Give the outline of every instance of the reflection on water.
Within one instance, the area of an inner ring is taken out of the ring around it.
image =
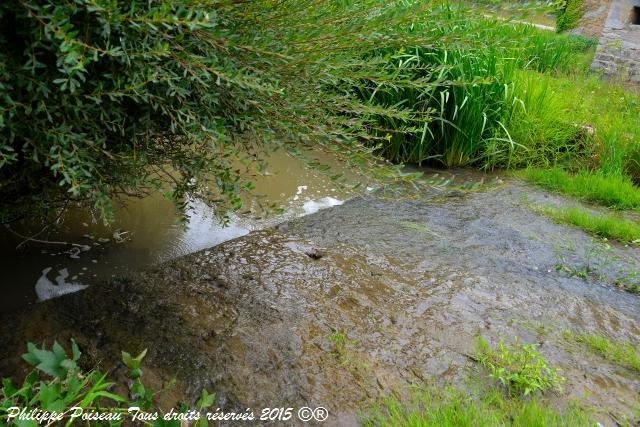
[[[142,199],[130,199],[126,205],[115,207],[115,223],[107,228],[87,210],[69,210],[65,215],[63,224],[57,231],[37,237],[44,240],[69,242],[75,245],[25,244],[19,251],[14,248],[24,240],[4,230],[0,230],[0,268],[3,273],[0,285],[4,298],[0,299],[0,311],[8,311],[27,304],[79,290],[84,286],[115,276],[123,275],[140,268],[209,247],[293,217],[312,213],[320,209],[341,204],[349,195],[347,191],[338,187],[329,177],[307,166],[300,160],[281,151],[269,156],[267,171],[256,180],[253,194],[260,197],[245,200],[245,206],[255,211],[258,199],[264,204],[272,204],[281,208],[284,213],[258,219],[249,215],[232,215],[226,227],[213,213],[212,209],[200,200],[193,199],[188,202],[188,221],[182,224],[173,203],[158,193]],[[332,173],[343,173],[354,181],[356,177],[345,170],[333,159],[323,155],[321,162],[332,166]],[[30,235],[37,231],[37,227],[23,230],[23,234]]]

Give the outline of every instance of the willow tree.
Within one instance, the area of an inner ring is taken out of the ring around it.
[[[257,146],[269,149],[276,143],[294,147],[304,144],[325,144],[333,148],[350,146],[350,156],[365,162],[355,138],[367,137],[366,108],[347,91],[335,90],[337,79],[370,73],[373,67],[363,67],[360,52],[381,43],[403,43],[403,38],[388,36],[393,23],[406,18],[416,6],[378,1],[353,2],[317,1],[284,2],[266,1],[165,0],[145,1],[95,0],[8,0],[0,3],[0,211],[3,222],[51,210],[70,201],[91,203],[105,219],[110,219],[112,198],[120,194],[142,194],[167,184],[177,201],[189,192],[228,207],[239,207],[238,193],[251,186],[240,178],[230,159]]]

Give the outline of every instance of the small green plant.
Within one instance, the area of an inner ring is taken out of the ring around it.
[[[332,353],[336,355],[339,359],[346,360],[347,345],[357,345],[358,341],[353,339],[349,339],[345,331],[343,330],[338,330],[331,334],[327,337],[328,341],[332,343],[334,347]]]
[[[435,232],[428,227],[424,225],[415,222],[407,221],[401,221],[400,224],[404,227],[408,229],[413,230],[419,233],[426,234],[437,235]]]
[[[594,270],[587,266],[578,267],[572,266],[563,263],[559,263],[555,265],[555,269],[557,272],[561,272],[565,273],[569,276],[579,278],[585,280],[594,273]]]
[[[614,280],[614,285],[630,293],[636,294],[640,294],[640,282],[638,278],[638,271],[633,271],[630,273],[619,277]]]
[[[585,251],[584,264],[580,265],[570,265],[563,254],[557,254],[558,262],[555,266],[555,270],[566,274],[572,277],[580,278],[586,280],[590,277],[596,278],[602,280],[607,280],[604,276],[599,273],[600,268],[611,263],[610,254],[613,250],[606,238],[601,242],[594,241]]]
[[[105,375],[96,370],[84,374],[78,366],[77,362],[81,354],[76,343],[72,341],[72,348],[71,355],[67,355],[61,345],[55,342],[51,350],[36,347],[32,342],[27,345],[28,351],[22,358],[35,368],[25,379],[22,385],[15,387],[9,378],[3,379],[2,400],[0,407],[0,421],[22,425],[36,425],[35,421],[27,422],[22,424],[13,418],[9,408],[38,408],[45,411],[54,411],[60,414],[71,407],[80,408],[84,411],[91,409],[98,409],[106,407],[117,407],[129,400],[125,397],[109,391],[114,384],[107,381]],[[122,413],[117,413],[114,425],[122,417]],[[52,379],[42,379],[40,374],[44,374]],[[71,418],[66,424],[71,425]]]
[[[492,348],[483,337],[479,337],[476,346],[476,357],[479,363],[489,371],[491,377],[499,381],[507,390],[510,396],[527,396],[538,391],[543,392],[550,390],[562,391],[561,385],[566,381],[559,373],[558,369],[549,367],[546,361],[538,351],[536,344],[516,344],[508,345],[501,340],[496,348]]]
[[[146,411],[158,413],[153,407],[153,390],[143,385],[141,363],[146,354],[146,350],[134,357],[126,352],[122,352],[123,361],[130,371],[126,395],[113,390],[119,385],[107,379],[107,374],[95,369],[85,372],[78,366],[81,353],[77,344],[71,340],[71,352],[69,356],[61,345],[55,341],[51,349],[39,348],[32,343],[27,344],[27,351],[22,358],[34,368],[26,377],[21,385],[14,385],[10,378],[3,378],[0,396],[0,425],[37,426],[37,420],[19,419],[16,409],[37,410],[48,413],[49,418],[42,423],[49,425],[71,425],[76,423],[93,421],[93,425],[121,426],[129,420],[129,409],[134,407]],[[196,405],[196,410],[201,411],[213,405],[216,395],[209,394],[203,389],[202,394]],[[180,420],[165,420],[160,416],[150,424],[155,426],[180,427]],[[195,426],[206,426],[206,419],[202,416]],[[102,414],[104,418],[97,421],[88,417]],[[186,411],[187,407],[182,407],[180,411]]]

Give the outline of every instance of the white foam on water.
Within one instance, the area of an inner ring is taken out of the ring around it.
[[[89,287],[78,282],[65,282],[69,275],[68,270],[65,268],[58,270],[58,275],[55,279],[56,283],[52,282],[47,276],[52,269],[52,267],[48,267],[42,270],[42,274],[35,284],[35,291],[39,302],[54,298],[71,293],[77,292],[86,288]]]
[[[336,199],[332,197],[325,197],[316,201],[312,200],[305,202],[303,206],[303,209],[306,215],[314,213],[320,210],[328,208],[335,206],[341,205],[345,202],[342,200]]]

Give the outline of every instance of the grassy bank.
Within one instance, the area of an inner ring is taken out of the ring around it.
[[[404,403],[396,399],[389,399],[382,403],[377,413],[369,419],[365,425],[370,426],[380,426],[399,427],[403,426],[422,427],[487,427],[510,426],[526,427],[559,426],[593,426],[598,425],[583,410],[573,407],[561,412],[546,402],[536,399],[525,400],[519,399],[508,399],[498,392],[494,391],[480,396],[473,396],[452,388],[442,390],[423,390],[414,392],[410,403]]]
[[[490,19],[472,20],[464,23],[451,19],[457,25],[449,31],[477,35],[463,49],[440,46],[407,48],[396,51],[382,50],[379,54],[388,61],[384,67],[395,75],[395,80],[357,86],[360,97],[371,105],[385,108],[400,106],[415,113],[408,119],[380,118],[378,133],[387,141],[379,146],[379,152],[394,162],[439,163],[448,166],[511,167],[548,163],[550,156],[569,159],[588,150],[575,143],[584,137],[576,123],[557,114],[560,107],[545,85],[539,85],[535,77],[541,73],[572,73],[588,64],[594,45],[593,41],[575,36],[558,35],[529,26]],[[450,11],[453,16],[464,16],[465,10],[461,7]],[[411,86],[402,83],[411,80]]]
[[[640,188],[634,185],[630,178],[622,174],[606,175],[598,170],[594,172],[585,170],[572,174],[558,167],[553,167],[548,169],[532,168],[521,171],[518,175],[548,190],[565,194],[593,203],[620,210],[640,210]]]
[[[624,219],[614,215],[608,214],[593,214],[583,208],[575,207],[563,208],[547,207],[537,209],[537,210],[561,223],[572,225],[583,229],[595,235],[612,239],[627,243],[640,242],[640,225],[632,221]]]
[[[441,44],[396,50],[384,49],[378,53],[385,68],[395,79],[388,81],[358,85],[355,89],[361,99],[372,107],[388,108],[400,107],[413,113],[402,118],[380,117],[373,129],[381,141],[377,147],[378,152],[393,161],[450,166],[470,166],[486,169],[502,168],[524,170],[520,176],[547,189],[617,210],[636,210],[640,208],[640,190],[636,185],[640,180],[640,90],[627,87],[613,79],[606,81],[588,69],[595,51],[595,41],[576,36],[558,34],[522,24],[487,18],[465,22],[461,19],[470,13],[464,5],[448,6],[451,21],[443,26],[453,33],[465,32],[468,41],[462,49]],[[593,221],[570,221],[581,227],[588,225],[593,230]]]
[[[601,335],[587,334],[576,336],[577,341],[582,343],[588,348],[608,360],[622,366],[640,373],[640,353],[636,347],[629,342],[615,342]]]

